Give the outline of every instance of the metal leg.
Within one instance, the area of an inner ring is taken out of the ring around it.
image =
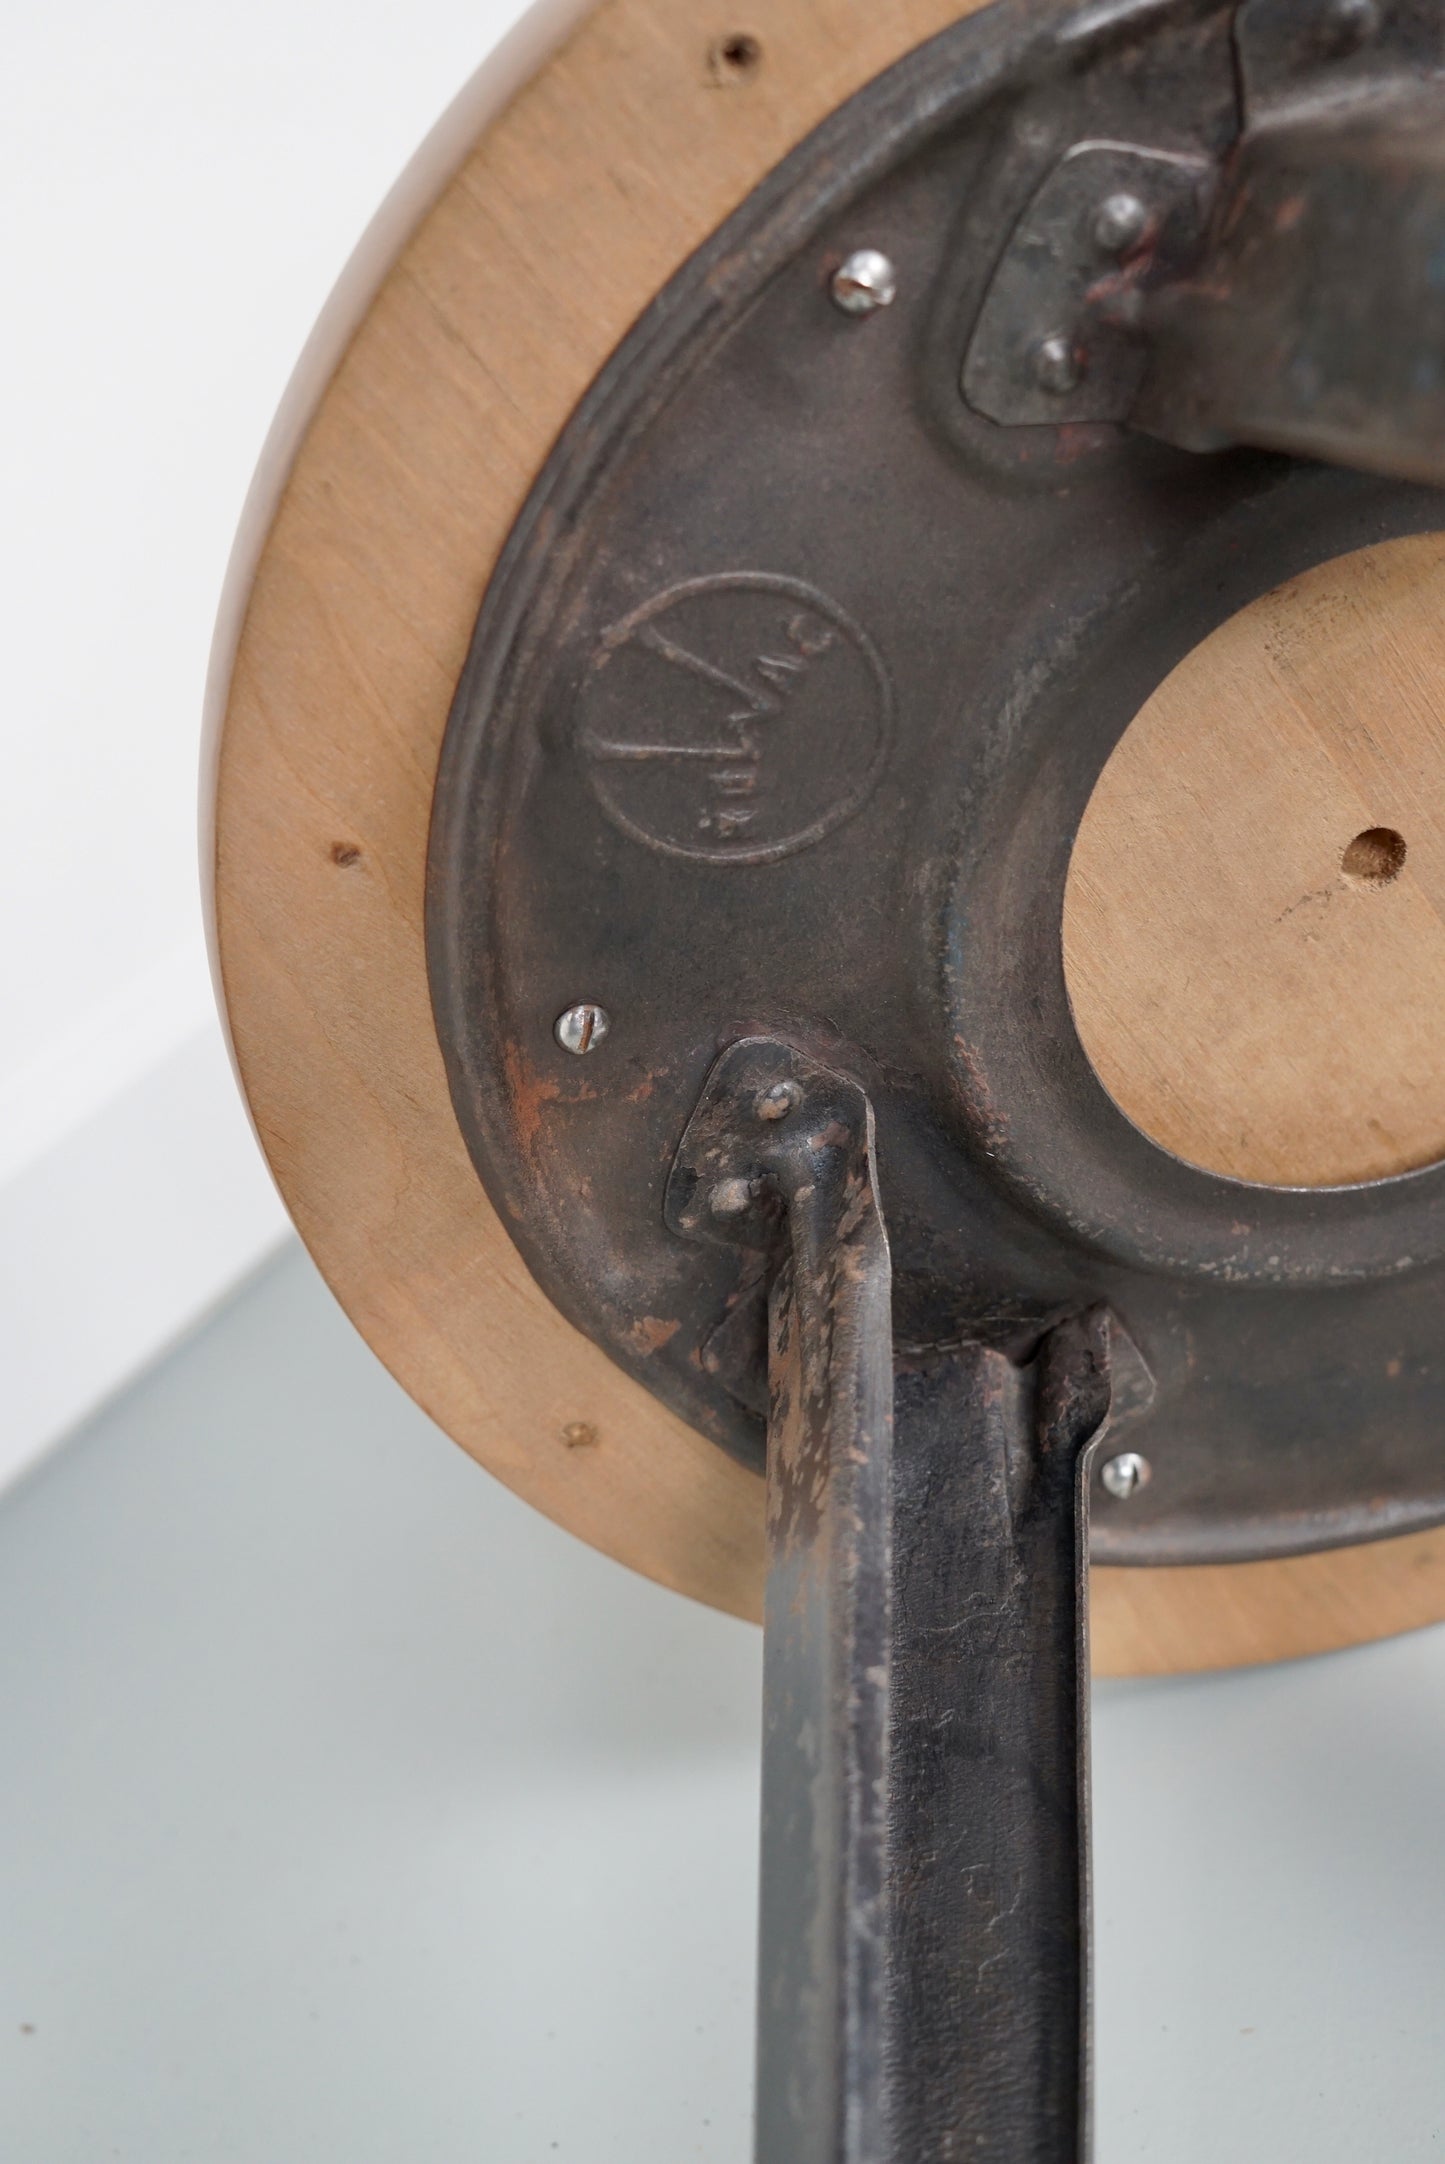
[[[1091,1320],[1056,1330],[1031,1368],[1021,1371],[996,1352],[957,1354],[935,1373],[900,1376],[896,1402],[890,1784],[890,2014],[894,2111],[889,2164],[936,2164],[975,2156],[996,2164],[1076,2164],[1089,2153],[1087,1489],[1082,1464],[1103,1417],[1104,1330]]]
[[[828,1166],[810,1169],[805,1148],[788,1214],[790,1251],[777,1272],[770,1299],[769,1562],[765,1620],[762,1880],[756,2154],[760,2164],[873,2164],[889,2154],[885,2090],[888,1928],[887,1851],[892,1389],[889,1255],[872,1183],[866,1101],[849,1141],[827,1147]]]
[[[769,1040],[744,1040],[718,1061],[681,1143],[666,1197],[669,1223],[685,1236],[725,1239],[769,1254],[769,1567],[765,1628],[763,1826],[757,2140],[758,2164],[884,2164],[890,2155],[886,2068],[888,2021],[888,1714],[891,1589],[891,1440],[893,1401],[890,1259],[874,1182],[872,1109],[858,1085]]]
[[[667,1208],[676,1230],[771,1249],[770,1395],[757,2164],[942,2164],[974,2156],[995,2164],[1077,2164],[1088,2155],[1087,1454],[1106,1422],[1116,1375],[1137,1398],[1148,1383],[1114,1319],[1101,1309],[1056,1327],[1028,1368],[979,1347],[894,1376],[889,1255],[874,1181],[871,1109],[858,1086],[773,1042],[745,1041],[720,1060],[678,1153]]]

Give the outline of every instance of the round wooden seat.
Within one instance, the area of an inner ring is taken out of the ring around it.
[[[303,1238],[344,1307],[394,1375],[459,1443],[528,1502],[617,1559],[705,1602],[755,1617],[763,1575],[763,1483],[671,1414],[561,1318],[532,1280],[479,1185],[456,1125],[431,1015],[423,937],[427,834],[438,749],[489,571],[558,432],[619,339],[672,273],[787,151],[864,82],[964,12],[957,0],[778,0],[746,19],[672,0],[604,0],[574,22],[536,20],[490,64],[421,158],[314,345],[257,485],[218,652],[213,717],[215,953],[238,1067],[263,1146]],[[1159,690],[1106,769],[1076,845],[1064,931],[1071,993],[1085,1048],[1120,1107],[1166,1148],[1244,1179],[1306,1184],[1382,1176],[1445,1150],[1445,1043],[1435,1000],[1402,1001],[1398,987],[1430,978],[1442,921],[1435,910],[1445,544],[1429,536],[1342,559],[1228,623]],[[1445,1531],[1280,1562],[1094,1573],[1094,1659],[1103,1672],[1162,1671],[1274,1659],[1382,1636],[1445,1616]]]

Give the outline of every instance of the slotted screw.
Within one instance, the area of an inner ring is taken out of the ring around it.
[[[559,1045],[573,1055],[582,1056],[596,1049],[607,1036],[610,1026],[610,1019],[605,1009],[593,1002],[580,1002],[565,1010],[558,1018],[554,1026],[554,1034]]]
[[[895,267],[888,257],[876,249],[864,248],[852,252],[833,274],[830,291],[835,304],[845,313],[862,316],[887,307],[896,299],[897,283]]]
[[[1106,1462],[1101,1471],[1102,1484],[1109,1495],[1120,1502],[1128,1500],[1147,1484],[1152,1474],[1152,1467],[1147,1459],[1137,1452],[1125,1452],[1117,1455]]]

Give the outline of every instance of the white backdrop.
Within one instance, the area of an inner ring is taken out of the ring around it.
[[[6,1379],[0,1479],[18,1469],[220,1296],[280,1236],[284,1221],[238,1106],[215,1022],[202,938],[196,863],[196,779],[204,678],[219,595],[250,478],[279,400],[325,299],[398,173],[522,9],[514,0],[137,0],[10,10],[0,114],[0,198],[10,207],[5,258],[3,580],[8,691],[0,843],[0,1354]],[[475,126],[475,88],[442,130],[441,158]],[[514,38],[484,96],[526,63]],[[363,264],[386,251],[374,234]]]

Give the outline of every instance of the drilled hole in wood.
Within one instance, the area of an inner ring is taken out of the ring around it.
[[[1374,826],[1359,833],[1346,847],[1341,860],[1342,873],[1353,885],[1369,888],[1379,888],[1392,884],[1404,867],[1407,851],[1405,840],[1395,829]]]
[[[717,41],[711,50],[710,63],[714,76],[721,81],[737,81],[756,73],[761,64],[763,55],[761,42],[750,33],[734,32]]]

